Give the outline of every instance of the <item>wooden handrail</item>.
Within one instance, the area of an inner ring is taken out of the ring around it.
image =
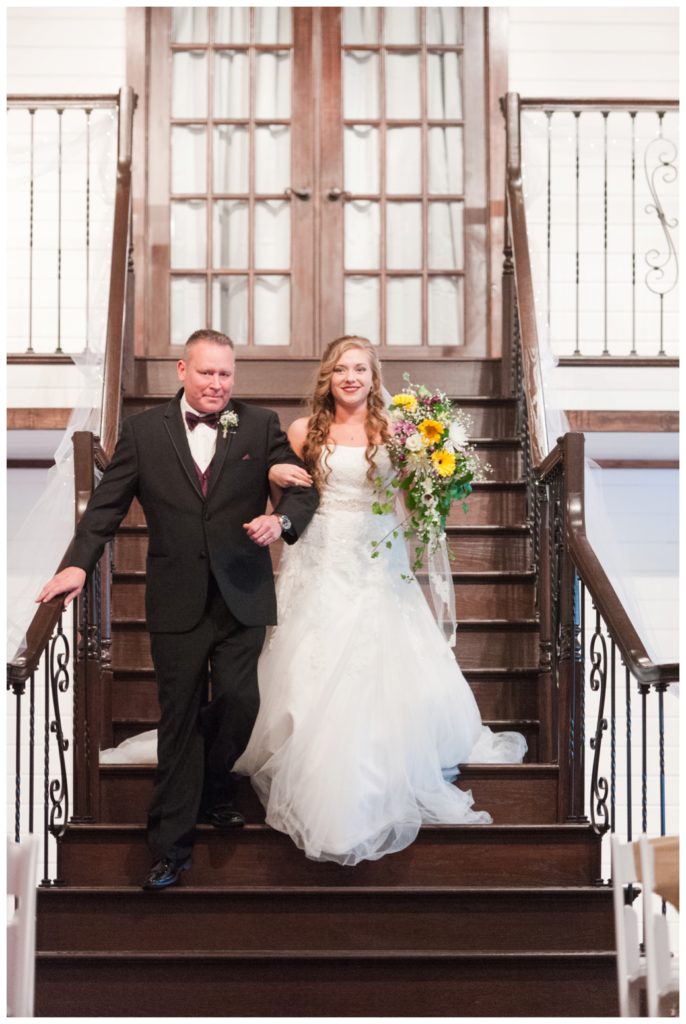
[[[20,108],[25,109],[50,109],[83,108],[101,109],[116,108],[119,100],[119,94],[65,94],[61,95],[51,94],[7,94],[6,105],[8,109]]]
[[[107,329],[104,369],[100,435],[101,444],[107,456],[111,458],[118,439],[126,306],[126,292],[131,204],[131,173],[134,94],[130,86],[119,91],[119,125],[117,171]]]
[[[548,451],[548,443],[544,409],[544,399],[532,274],[529,253],[522,182],[519,96],[515,93],[508,93],[506,99],[507,153],[507,194],[508,222],[514,260],[514,270],[518,302],[522,358],[522,368],[527,398],[527,411],[532,460],[535,466],[542,463]]]
[[[519,97],[520,109],[559,112],[565,111],[570,112],[579,110],[599,112],[616,110],[633,113],[651,111],[679,110],[679,101],[674,99],[612,98],[582,98],[578,99],[570,98],[559,99],[541,98],[527,98]]]
[[[674,663],[655,664],[650,657],[605,572],[586,535],[584,499],[585,441],[583,433],[571,432],[565,435],[558,446],[565,465],[566,498],[565,533],[570,553],[581,578],[588,589],[598,610],[616,641],[625,663],[638,682],[648,684],[665,684],[679,680],[679,665]]]

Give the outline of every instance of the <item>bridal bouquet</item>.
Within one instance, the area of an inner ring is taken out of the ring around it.
[[[397,490],[405,492],[405,502],[409,513],[402,526],[405,536],[415,538],[413,570],[421,569],[426,548],[432,553],[445,538],[445,524],[453,501],[462,501],[464,511],[469,510],[465,500],[472,490],[471,483],[476,478],[482,478],[489,467],[481,464],[468,439],[472,421],[463,411],[455,408],[443,392],[412,384],[408,375],[404,374],[407,385],[402,392],[393,396],[389,406],[391,437],[387,446],[395,474],[388,487],[379,477],[375,483],[377,497],[372,506],[373,513],[382,514],[393,512]],[[378,557],[381,544],[391,547],[392,539],[372,542],[372,557]]]

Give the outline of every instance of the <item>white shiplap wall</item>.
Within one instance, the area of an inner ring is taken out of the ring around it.
[[[550,5],[538,7],[509,6],[509,89],[531,97],[610,98],[614,97],[679,98],[679,10],[677,6],[635,7],[624,5],[612,7],[561,7]]]
[[[79,7],[22,7],[7,7],[7,89],[9,93],[115,93],[125,84],[126,68],[126,8],[89,6]]]

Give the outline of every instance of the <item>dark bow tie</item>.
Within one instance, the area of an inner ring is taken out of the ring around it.
[[[192,432],[198,424],[203,423],[216,430],[219,422],[219,414],[215,413],[211,413],[203,415],[198,415],[194,413],[186,411],[185,414],[185,419],[189,429]]]

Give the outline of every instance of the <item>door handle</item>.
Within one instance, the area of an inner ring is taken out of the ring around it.
[[[311,189],[307,188],[296,188],[288,187],[284,190],[284,194],[290,196],[294,196],[302,200],[308,200],[311,196]]]
[[[334,201],[341,199],[345,200],[350,199],[352,194],[348,191],[343,190],[338,187],[331,187],[327,193],[329,200]]]

